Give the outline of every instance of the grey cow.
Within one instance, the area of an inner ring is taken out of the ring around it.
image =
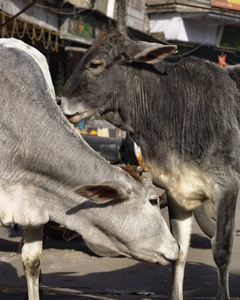
[[[68,121],[56,104],[54,92],[46,60],[40,52],[18,40],[12,39],[0,39],[0,108],[0,146],[1,150],[0,171],[0,221],[4,224],[15,223],[25,226],[25,241],[22,251],[22,259],[28,285],[29,300],[39,300],[38,281],[41,262],[42,244],[42,226],[50,220],[60,223],[68,228],[81,234],[85,240],[91,244],[97,245],[105,251],[113,251],[138,260],[163,264],[167,264],[178,257],[179,248],[172,236],[162,216],[157,203],[158,196],[152,184],[146,179],[140,177],[136,179],[122,169],[109,164],[88,146]]]
[[[161,60],[176,51],[176,46],[133,41],[113,29],[100,38],[86,53],[65,85],[57,101],[65,114],[70,116],[73,122],[92,114],[98,114],[115,125],[129,132],[132,137],[142,150],[144,158],[153,175],[155,184],[166,189],[168,199],[171,229],[180,246],[180,254],[178,260],[173,263],[173,280],[170,299],[183,299],[183,283],[184,271],[191,231],[192,211],[206,199],[212,199],[216,202],[217,216],[217,229],[212,241],[213,254],[218,270],[218,299],[229,299],[228,270],[231,254],[236,203],[238,194],[240,166],[240,118],[239,93],[235,82],[229,75],[234,73],[208,61],[195,58],[187,58],[177,63],[168,63]]]

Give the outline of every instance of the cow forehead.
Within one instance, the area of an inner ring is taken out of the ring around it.
[[[113,31],[109,33],[105,33],[101,38],[100,37],[92,47],[91,45],[90,51],[91,51],[104,44],[105,42],[110,41],[111,43],[115,43],[114,42],[119,36],[120,38],[120,34],[117,32],[113,30]]]
[[[151,197],[158,197],[158,193],[153,184],[152,185],[152,180],[148,175],[140,174],[143,172],[139,171],[139,166],[129,165],[116,165],[129,175],[131,180],[127,181],[132,184],[132,187],[134,191],[141,195],[145,200],[150,198]]]

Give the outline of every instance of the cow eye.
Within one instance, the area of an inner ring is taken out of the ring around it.
[[[158,198],[150,198],[149,201],[152,205],[158,205]]]
[[[101,63],[96,63],[92,62],[89,66],[89,68],[95,69],[99,67],[99,66],[103,64]]]
[[[87,69],[94,75],[100,75],[103,71],[105,68],[105,61],[103,60],[92,60],[89,64]]]
[[[96,69],[100,67],[100,66],[104,66],[104,64],[103,60],[92,60],[89,65],[88,68],[91,69]]]

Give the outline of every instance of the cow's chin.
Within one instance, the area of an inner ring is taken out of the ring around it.
[[[146,263],[146,262],[151,263],[155,263],[162,266],[166,266],[172,263],[174,261],[166,259],[165,257],[161,255],[153,257],[151,256],[147,256],[141,257],[141,255],[137,256],[133,255],[132,258],[141,262]]]
[[[161,257],[156,263],[162,266],[166,266],[172,263],[172,261],[168,260],[163,257]]]
[[[111,249],[110,249],[106,247],[94,244],[84,239],[84,241],[87,246],[91,251],[99,256],[108,257],[118,257],[122,255],[122,254],[116,252]]]
[[[115,251],[106,247],[94,244],[84,239],[85,243],[90,250],[94,253],[99,256],[106,257],[115,257],[124,256],[130,258],[132,258],[138,261],[146,263],[146,262],[150,263],[154,263],[158,264],[162,266],[166,266],[172,263],[172,260],[168,260],[168,259],[161,255],[153,257],[150,255],[149,257],[148,255],[143,257],[142,256],[141,254],[137,255],[130,255],[120,251],[119,252],[115,252]]]
[[[70,123],[75,124],[81,121],[82,117],[83,119],[82,114],[81,116],[78,112],[77,114],[71,116],[67,116],[68,119]]]

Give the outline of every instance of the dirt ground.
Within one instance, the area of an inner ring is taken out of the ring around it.
[[[164,267],[154,264],[141,263],[127,258],[115,258],[97,257],[87,249],[81,238],[79,237],[69,242],[54,240],[47,237],[44,247],[42,263],[42,279],[44,295],[44,300],[92,299],[111,300],[115,299],[126,300],[137,300],[166,299],[170,289],[171,281],[171,266]],[[202,232],[194,220],[193,227],[193,231],[186,269],[184,285],[184,299],[215,299],[217,288],[217,278],[216,269],[214,264],[210,247],[210,241]],[[0,300],[16,300],[25,298],[26,286],[26,282],[22,268],[20,255],[16,253],[20,237],[9,237],[15,234],[8,228],[0,227]],[[232,299],[240,299],[240,261],[239,257],[240,243],[240,204],[238,200],[236,219],[235,235],[233,254],[230,270],[230,291]],[[163,215],[167,219],[167,210],[163,208]]]

